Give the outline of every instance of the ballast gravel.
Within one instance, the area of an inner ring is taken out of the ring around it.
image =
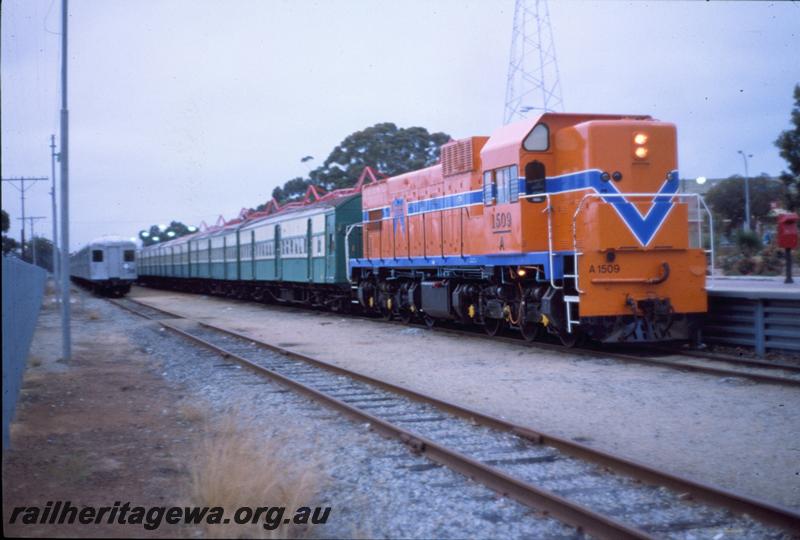
[[[330,519],[315,535],[327,537],[412,538],[581,538],[576,530],[553,519],[544,517],[510,499],[503,497],[464,477],[413,453],[404,445],[371,432],[368,425],[360,424],[271,382],[260,384],[261,379],[245,370],[218,367],[223,361],[218,355],[207,352],[160,328],[158,323],[144,321],[130,326],[131,337],[148,353],[163,364],[162,376],[171,382],[185,387],[201,405],[210,409],[210,416],[220,421],[229,416],[233,406],[241,428],[258,434],[266,440],[290,434],[294,453],[299,461],[310,455],[318,457],[330,478],[318,504],[332,507]],[[120,314],[133,322],[138,321],[134,315]]]
[[[569,351],[546,351],[508,343],[458,337],[421,328],[401,326],[306,309],[299,309],[136,287],[131,296],[192,318],[239,331],[303,354],[533,428],[661,468],[670,472],[800,511],[800,429],[800,393],[797,389],[749,381],[581,356]]]

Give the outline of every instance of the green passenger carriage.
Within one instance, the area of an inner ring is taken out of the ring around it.
[[[361,196],[359,188],[333,192],[310,203],[308,193],[303,203],[291,203],[277,210],[249,214],[232,221],[176,239],[143,248],[141,252],[141,266],[140,281],[148,285],[170,287],[188,291],[231,295],[237,297],[321,305],[345,309],[351,301],[350,287],[347,274],[347,259],[361,256],[360,232],[357,228],[346,243],[346,236],[350,225],[361,223]],[[345,253],[347,242],[351,253]]]

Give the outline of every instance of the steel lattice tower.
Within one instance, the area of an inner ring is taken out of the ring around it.
[[[547,0],[516,0],[507,81],[504,115],[504,124],[524,118],[529,111],[563,111],[560,80]]]

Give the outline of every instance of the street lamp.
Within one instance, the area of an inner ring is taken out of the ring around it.
[[[741,150],[736,151],[742,155],[744,163],[745,171],[745,226],[746,230],[751,230],[750,217],[750,204],[749,181],[749,176],[747,158],[749,157],[753,157],[752,154],[746,154]]]
[[[706,183],[707,179],[706,177],[702,176],[696,178],[696,182],[698,185],[702,185]]]

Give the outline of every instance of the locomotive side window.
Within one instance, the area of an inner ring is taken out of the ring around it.
[[[523,143],[524,149],[528,151],[546,151],[549,147],[549,127],[545,124],[537,124],[525,139]]]
[[[502,204],[512,202],[517,202],[519,194],[518,170],[516,164],[511,166],[500,168],[495,171],[497,182],[497,200],[498,204]]]
[[[103,251],[101,250],[92,250],[92,262],[103,262]]]
[[[546,176],[546,172],[544,164],[538,161],[532,161],[525,166],[525,174],[526,194],[529,195],[542,193],[546,193],[546,185],[545,180]],[[529,202],[542,202],[546,199],[543,197],[533,197],[528,199]]]
[[[134,250],[125,250],[124,253],[124,262],[134,262],[135,258],[134,254]]]
[[[519,197],[519,178],[517,165],[513,165],[506,168],[509,185],[509,198],[511,202],[517,202]]]
[[[494,197],[494,192],[493,171],[485,171],[483,174],[483,198],[485,206],[489,206],[492,204]]]
[[[506,168],[496,169],[497,189],[497,204],[506,204],[509,200],[509,188],[508,177]]]

